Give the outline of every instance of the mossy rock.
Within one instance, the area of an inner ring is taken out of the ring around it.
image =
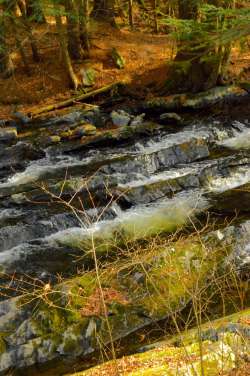
[[[123,57],[121,55],[116,48],[113,48],[111,52],[111,55],[114,62],[117,68],[122,69],[125,67],[125,61]]]
[[[79,356],[84,356],[99,349],[99,343],[109,346],[111,341],[120,340],[160,320],[168,318],[170,320],[174,313],[180,313],[192,299],[190,292],[202,289],[206,286],[210,285],[216,276],[220,276],[220,266],[231,247],[209,245],[197,235],[185,239],[181,238],[177,241],[167,244],[160,242],[151,250],[146,247],[145,251],[141,251],[131,259],[120,260],[113,264],[102,269],[98,280],[94,271],[90,271],[54,287],[47,286],[45,290],[38,291],[32,305],[29,296],[20,300],[21,305],[25,310],[27,321],[32,320],[32,330],[30,339],[25,337],[25,343],[21,342],[20,347],[18,334],[22,323],[16,322],[11,334],[4,339],[8,342],[10,337],[18,342],[6,350],[17,352],[16,357],[18,364],[25,364],[28,345],[32,354],[30,364],[39,363],[70,356],[72,360]],[[178,353],[182,355],[184,351],[178,348]],[[2,356],[6,357],[6,352],[2,352]],[[167,343],[168,348],[174,345]]]
[[[145,103],[145,109],[150,109],[171,111],[186,110],[198,110],[212,106],[218,103],[228,102],[232,102],[245,97],[249,94],[244,89],[236,85],[230,85],[232,86],[216,87],[207,91],[195,94],[183,94],[171,95],[164,97],[158,97],[151,99]]]
[[[232,324],[235,320],[245,320],[249,328],[250,309],[217,321],[204,325],[200,328],[202,332],[208,325],[218,331],[218,335],[216,340],[197,338],[197,328],[181,335],[182,340],[179,346],[172,344],[176,341],[176,337],[170,341],[163,342],[156,344],[153,349],[135,355],[124,357],[115,361],[111,361],[85,371],[71,375],[72,376],[89,376],[111,374],[116,371],[125,376],[173,376],[177,374],[183,376],[189,375],[194,376],[216,376],[222,373],[230,371],[241,365],[248,356],[250,345],[249,341],[250,335],[246,336],[239,332],[232,332],[225,330],[220,332],[218,328],[228,321]],[[192,335],[196,333],[195,337]]]
[[[93,68],[89,67],[81,70],[82,82],[84,86],[89,87],[93,86],[95,84],[96,76],[96,72]]]

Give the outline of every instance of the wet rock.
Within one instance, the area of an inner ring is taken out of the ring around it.
[[[63,140],[67,140],[71,139],[74,133],[71,129],[65,129],[67,130],[63,130],[60,134],[61,139]]]
[[[94,105],[89,105],[85,104],[82,109],[72,110],[68,112],[61,115],[48,117],[34,120],[29,123],[28,125],[33,128],[43,128],[49,129],[57,125],[62,126],[66,126],[65,125],[69,128],[75,128],[77,123],[78,125],[82,121],[89,122],[93,124],[97,127],[103,127],[105,124],[107,116],[106,114],[102,113],[99,107]]]
[[[181,116],[176,113],[164,113],[160,115],[160,122],[164,124],[178,124],[178,125],[182,124],[183,120]]]
[[[144,346],[135,354],[123,357],[117,360],[114,369],[109,362],[109,366],[105,363],[96,367],[81,372],[81,376],[89,376],[98,373],[105,373],[108,367],[109,370],[122,369],[128,365],[128,370],[132,364],[132,371],[127,371],[127,376],[138,375],[174,375],[176,369],[178,369],[178,375],[183,376],[194,374],[198,376],[205,374],[211,376],[216,376],[221,373],[221,368],[227,374],[235,373],[233,372],[239,368],[239,364],[246,364],[249,360],[249,343],[249,333],[246,333],[248,320],[250,312],[246,310],[234,315],[226,317],[221,320],[211,321],[207,324],[201,325],[200,330],[200,336],[197,336],[197,329],[192,330],[188,330],[170,339]],[[202,369],[199,351],[201,345],[203,350],[202,365]],[[237,319],[247,323],[241,325],[236,323]],[[231,331],[229,325],[234,326],[235,330]],[[74,372],[71,376],[78,376]],[[225,322],[229,322],[228,326]]]
[[[79,355],[84,356],[98,348],[100,338],[107,346],[110,342],[110,336],[106,328],[106,323],[102,308],[98,298],[100,294],[96,288],[88,290],[86,286],[94,286],[95,275],[83,275],[57,286],[55,297],[52,292],[46,296],[46,292],[51,290],[50,284],[47,290],[39,290],[44,299],[35,302],[35,315],[33,314],[32,303],[22,304],[20,310],[24,312],[20,317],[18,299],[15,305],[10,305],[11,301],[0,303],[0,328],[5,327],[4,339],[9,346],[1,352],[0,359],[0,372],[5,372],[11,367],[27,367],[32,365],[44,363],[49,366],[49,360],[54,359],[62,362],[75,359]],[[174,253],[167,248],[159,251],[156,258],[154,255],[146,260],[144,266],[153,280],[157,290],[149,286],[147,275],[140,266],[138,268],[133,264],[124,270],[116,271],[108,270],[109,279],[103,291],[108,310],[110,314],[109,319],[113,339],[118,340],[123,338],[146,326],[171,315],[173,311],[177,312],[187,304],[190,298],[186,290],[180,287],[178,278],[185,272],[190,288],[196,285],[198,279],[200,283],[206,283],[209,272],[213,273],[219,260],[223,259],[223,254],[217,254],[216,250],[212,251],[204,257],[203,253],[205,249],[200,243],[200,239],[192,239],[186,242],[184,251],[181,245],[176,244]],[[186,269],[185,256],[190,251],[189,260],[198,259],[202,260],[201,267],[208,272],[197,274],[195,268]],[[165,268],[172,262],[178,265],[178,273],[164,273]],[[165,303],[165,299],[159,298],[157,291],[160,287],[162,294],[166,293],[168,297],[168,307]],[[169,294],[168,285],[173,286],[178,283],[178,288]],[[6,321],[11,317],[16,319],[6,325]],[[53,306],[53,299],[55,299],[57,307]],[[62,306],[61,310],[58,306]]]
[[[13,127],[14,128],[0,128],[0,144],[2,143],[6,144],[10,144],[17,140],[17,129]]]
[[[239,226],[235,232],[235,237],[237,241],[232,253],[226,261],[226,265],[231,266],[233,265],[237,273],[241,279],[245,280],[249,280],[250,276],[250,221],[246,221],[241,225]],[[224,236],[227,237],[227,231]]]
[[[133,127],[139,126],[143,124],[144,120],[146,114],[145,113],[141,113],[143,114],[140,114],[136,116],[134,116],[130,124]]]
[[[27,124],[30,122],[30,118],[24,114],[20,112],[15,112],[11,114],[13,119],[21,123],[22,124],[26,125]]]
[[[119,184],[116,190],[115,196],[119,196],[118,197],[117,201],[123,205],[125,201],[128,205],[135,205],[139,203],[144,203],[144,204],[152,202],[163,197],[172,197],[173,194],[181,191],[185,189],[197,189],[200,185],[199,179],[195,170],[189,169],[185,169],[179,169],[174,172],[164,173],[160,173],[152,177],[147,178],[136,181],[126,184]]]
[[[80,126],[76,129],[76,134],[80,136],[92,136],[96,134],[97,130],[95,126],[89,123],[87,123]]]
[[[45,152],[40,149],[36,148],[28,143],[23,142],[19,142],[12,146],[0,150],[0,176],[4,176],[9,173],[10,174],[14,169],[18,170],[22,169],[26,166],[28,162],[33,160],[37,160],[45,156]]]
[[[237,225],[233,226],[234,225],[229,226],[224,229],[218,230],[210,233],[204,237],[204,240],[208,242],[209,241],[211,245],[218,246],[218,245],[226,247],[230,249],[230,253],[223,264],[227,271],[230,270],[237,274],[240,279],[244,280],[248,280],[250,275],[250,220],[246,220],[241,223]]]
[[[60,142],[61,141],[61,137],[58,135],[52,135],[48,137],[45,141],[46,144],[48,145],[52,145]]]
[[[118,110],[116,111],[112,111],[111,116],[111,117],[113,124],[119,127],[123,127],[128,125],[130,123],[131,119],[131,115],[130,115],[123,110]]]
[[[74,135],[77,137],[81,137],[85,136],[85,126],[83,125],[81,125],[77,127],[74,131]]]
[[[247,129],[243,128],[244,130],[233,137],[223,141],[216,143],[220,146],[221,146],[234,150],[250,150],[250,129]]]
[[[233,102],[246,97],[250,95],[243,89],[237,86],[230,86],[216,87],[205,92],[197,94],[184,94],[172,95],[167,97],[163,97],[155,98],[146,102],[144,105],[144,109],[153,110],[153,109],[159,111],[164,109],[168,111],[187,110],[197,110],[212,106],[213,105],[224,102],[224,103]]]

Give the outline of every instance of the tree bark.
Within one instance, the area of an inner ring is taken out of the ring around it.
[[[132,30],[134,27],[134,22],[133,7],[133,0],[129,0],[129,24]]]
[[[92,13],[92,17],[98,20],[104,21],[111,24],[112,26],[116,26],[115,19],[115,11],[114,7],[115,3],[115,0],[94,0],[94,5]]]
[[[62,22],[61,15],[57,15],[59,14],[57,12],[55,17],[59,41],[63,59],[63,62],[69,78],[70,82],[70,86],[76,89],[78,88],[79,84],[77,77],[74,72],[71,61],[68,49],[67,41],[66,40]]]
[[[84,50],[84,56],[87,57],[89,56],[90,50],[89,30],[89,5],[88,0],[80,0],[79,5],[79,16],[80,32],[80,36],[81,44]]]
[[[32,52],[33,59],[35,62],[39,62],[40,61],[40,57],[38,49],[37,42],[34,36],[32,27],[30,23],[30,21],[27,16],[27,13],[24,12],[24,8],[22,6],[22,2],[19,0],[17,2],[21,12],[22,16],[22,22],[23,26],[26,31],[28,35],[29,40]]]
[[[169,74],[169,79],[166,86],[166,89],[171,92],[190,92],[194,93],[207,90],[215,86],[216,86],[219,74],[220,64],[220,57],[214,51],[210,51],[206,46],[200,46],[201,42],[199,32],[194,31],[191,39],[185,46],[182,40],[179,44],[177,52],[173,65],[170,69]],[[199,12],[200,0],[178,0],[179,10],[179,18],[186,20],[197,20]]]
[[[153,0],[153,5],[154,21],[154,30],[157,35],[159,31],[158,19],[157,8],[158,3],[157,5],[157,0]]]
[[[68,50],[71,58],[74,59],[78,60],[82,58],[83,54],[80,37],[79,22],[79,18],[78,14],[74,0],[64,0],[66,14],[67,22],[68,47]]]
[[[14,67],[10,54],[9,48],[7,44],[6,38],[8,33],[7,29],[7,25],[9,17],[9,14],[8,5],[6,1],[2,3],[2,12],[0,16],[0,72],[2,73],[4,78],[8,78],[11,77],[14,72]]]
[[[46,18],[45,18],[41,3],[41,1],[39,0],[25,0],[26,6],[26,13],[27,17],[39,23],[46,23]]]

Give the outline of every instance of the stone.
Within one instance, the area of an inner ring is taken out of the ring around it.
[[[160,122],[164,124],[166,123],[168,124],[170,123],[181,124],[183,120],[181,116],[176,113],[172,112],[170,113],[164,113],[160,115]]]
[[[82,125],[78,131],[82,134],[84,135],[82,136],[88,136],[95,135],[97,130],[95,126],[89,123],[85,123],[87,124]]]
[[[125,61],[123,57],[121,55],[117,50],[116,48],[113,48],[111,54],[113,60],[115,64],[118,69],[123,69],[125,66]]]
[[[30,118],[24,114],[20,112],[17,111],[17,112],[12,113],[12,118],[13,118],[18,121],[22,123],[23,124],[28,124],[30,122]]]
[[[229,149],[236,150],[249,150],[250,148],[250,129],[246,129],[248,130],[243,130],[242,132],[237,134],[234,137],[218,142],[218,145]]]
[[[96,127],[93,125],[89,123],[85,123],[75,128],[75,129],[73,133],[76,138],[78,138],[86,136],[95,135],[96,133]]]
[[[83,125],[79,126],[74,130],[74,136],[78,138],[78,137],[82,137],[86,135],[85,132],[85,126]]]
[[[73,133],[73,131],[69,129],[67,129],[60,133],[60,137],[63,139],[70,139],[72,137]]]
[[[199,93],[195,94],[183,94],[171,95],[164,97],[156,97],[147,101],[144,105],[144,109],[152,111],[153,110],[157,110],[176,111],[184,109],[187,110],[198,110],[210,107],[219,103],[236,103],[250,95],[245,91],[245,90],[236,85],[229,85],[231,86],[216,87],[204,92]]]
[[[131,116],[126,112],[123,110],[118,110],[116,111],[112,111],[111,116],[111,117],[113,124],[119,127],[123,127],[128,125],[129,124],[131,120]]]
[[[9,127],[7,128],[0,129],[0,143],[3,142],[8,144],[13,142],[17,140],[17,135],[18,137],[17,130],[15,127]]]
[[[80,71],[82,78],[82,82],[84,86],[89,87],[93,86],[95,83],[96,75],[96,71],[94,69],[90,68],[85,68],[87,69],[83,69]]]
[[[59,143],[61,141],[61,137],[58,135],[52,135],[50,136],[49,136],[47,140],[47,144],[52,144]]]
[[[145,114],[146,113],[142,113],[142,114],[135,116],[131,122],[131,124],[129,125],[134,126],[138,126],[142,124],[144,120]]]

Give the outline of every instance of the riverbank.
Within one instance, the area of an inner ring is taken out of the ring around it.
[[[107,26],[92,24],[92,46],[90,60],[76,63],[74,68],[80,77],[83,68],[93,67],[96,77],[93,89],[102,87],[115,82],[123,82],[129,85],[132,94],[138,98],[148,98],[157,94],[157,90],[167,78],[168,64],[174,56],[175,50],[173,41],[166,35],[162,34],[157,35],[147,32],[130,31],[125,28],[119,30]],[[68,81],[59,57],[55,59],[54,53],[57,42],[54,24],[40,25],[37,30],[38,40],[42,48],[42,57],[40,62],[31,64],[30,68],[31,72],[28,77],[20,62],[16,61],[17,68],[14,78],[0,79],[0,119],[10,118],[13,112],[30,112],[45,105],[59,102],[70,98],[78,93],[68,89]],[[230,82],[235,80],[250,81],[250,56],[248,51],[242,51],[237,47],[233,51],[230,67]],[[119,70],[112,60],[111,51],[114,46],[125,59],[125,68]],[[18,55],[13,54],[14,61],[19,59]],[[45,40],[48,47],[44,48]],[[30,54],[27,48],[26,54]]]

